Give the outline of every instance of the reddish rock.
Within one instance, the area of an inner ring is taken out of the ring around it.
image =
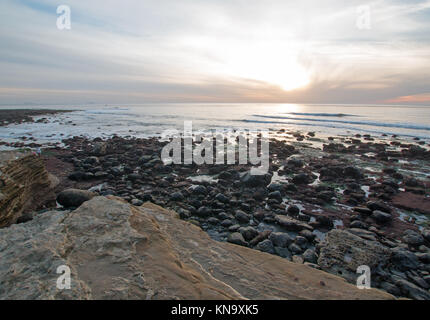
[[[403,192],[396,195],[392,200],[392,204],[397,207],[403,209],[410,211],[416,211],[425,214],[430,214],[430,198],[426,198],[424,195],[420,195],[408,192]]]

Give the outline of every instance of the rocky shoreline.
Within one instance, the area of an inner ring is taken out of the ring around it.
[[[107,140],[76,137],[62,141],[65,146],[46,149],[42,154],[48,171],[60,180],[55,190],[59,204],[69,209],[96,195],[120,197],[135,206],[140,206],[149,201],[162,207],[176,211],[182,219],[198,226],[213,239],[251,248],[337,275],[354,284],[358,276],[356,272],[358,265],[368,265],[372,272],[372,287],[380,288],[395,296],[416,299],[430,299],[430,237],[428,216],[430,207],[430,153],[424,141],[406,142],[397,137],[382,137],[362,136],[318,138],[314,133],[302,133],[280,130],[271,134],[270,149],[270,167],[268,175],[255,176],[249,175],[250,165],[164,165],[160,159],[161,149],[167,143],[155,138],[113,137]],[[65,190],[70,188],[88,191]]]
[[[61,113],[72,112],[72,110],[65,110],[43,109],[0,109],[0,126],[4,126],[12,124],[18,124],[35,122],[33,117],[42,116],[50,116],[55,115]],[[45,123],[48,121],[45,117],[35,120],[39,123]]]
[[[84,203],[75,210],[53,210],[38,214],[30,221],[0,229],[0,299],[12,299],[123,300],[193,300],[296,299],[320,299],[333,300],[346,299],[387,300],[395,297],[377,289],[361,290],[337,276],[292,262],[279,257],[241,246],[213,240],[199,228],[178,218],[175,212],[166,210],[149,202],[137,207],[129,204],[120,198],[97,196]],[[66,265],[70,270],[71,282],[70,289],[64,290],[56,286],[59,274],[55,270]]]

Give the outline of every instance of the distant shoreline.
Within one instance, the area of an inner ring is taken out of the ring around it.
[[[20,124],[26,122],[34,122],[33,117],[37,116],[48,115],[52,115],[60,113],[72,112],[76,110],[65,110],[35,109],[4,109],[0,111],[0,126],[5,126],[11,124]]]

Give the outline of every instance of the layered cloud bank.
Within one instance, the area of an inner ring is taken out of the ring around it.
[[[71,10],[71,30],[58,30],[57,25],[57,7],[62,4],[46,0],[3,0],[0,5],[0,98],[2,104],[43,103],[123,103],[205,101],[210,102],[296,102],[341,103],[414,103],[429,104],[428,91],[430,84],[430,1],[349,1],[273,1],[220,1],[214,2],[185,0],[181,1],[96,1],[86,2],[71,0],[67,3]]]

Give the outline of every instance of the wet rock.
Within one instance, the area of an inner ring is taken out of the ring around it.
[[[378,240],[377,239],[374,233],[370,231],[358,228],[351,228],[345,230],[366,240],[374,241]]]
[[[350,228],[366,229],[368,228],[367,224],[361,221],[357,220],[354,221],[350,223]]]
[[[395,285],[389,282],[385,282],[385,281],[380,284],[380,288],[391,294],[392,294],[396,296],[400,296],[401,294],[401,290]]]
[[[198,216],[203,217],[207,217],[211,215],[212,211],[209,207],[203,206],[199,208],[198,208],[197,212],[196,212]]]
[[[250,226],[246,227],[243,227],[239,228],[239,231],[242,235],[246,241],[249,241],[253,239],[257,236],[258,236],[259,232],[254,228]]]
[[[320,179],[324,181],[333,181],[341,177],[342,177],[342,168],[338,167],[326,167],[320,170]]]
[[[132,173],[128,175],[128,179],[132,181],[136,181],[142,179],[142,176],[140,174],[136,173]]]
[[[372,213],[371,217],[379,223],[386,223],[392,220],[392,218],[391,214],[382,211],[376,210]]]
[[[313,229],[311,226],[305,223],[298,220],[293,219],[287,216],[279,215],[275,215],[275,220],[279,225],[287,230],[294,231],[300,231],[306,229],[312,231]]]
[[[395,179],[399,180],[403,180],[404,177],[401,173],[397,172],[393,174],[392,173],[392,177]]]
[[[235,215],[235,217],[239,222],[244,223],[248,223],[250,220],[250,216],[243,211],[241,210],[236,210]]]
[[[154,200],[151,194],[149,193],[141,193],[143,194],[139,195],[140,199],[145,202],[154,202]]]
[[[419,246],[424,243],[424,239],[418,232],[411,230],[406,230],[402,239],[403,241],[409,245],[414,246]]]
[[[288,247],[293,241],[293,240],[287,233],[277,232],[272,232],[269,237],[269,238],[272,242],[274,246],[284,248]]]
[[[143,203],[144,202],[138,199],[132,199],[131,202],[132,205],[137,206],[141,206]]]
[[[75,208],[80,206],[83,203],[91,199],[97,195],[96,193],[85,190],[73,189],[66,189],[59,193],[57,197],[57,202],[64,207],[68,208],[73,207]]]
[[[238,203],[240,204],[240,208],[244,211],[247,212],[251,212],[251,208],[250,204],[247,203],[241,200],[239,200]]]
[[[286,190],[284,191],[291,192],[296,192],[298,191],[297,187],[293,184],[286,184],[284,188]]]
[[[218,179],[227,180],[231,180],[233,177],[232,173],[227,171],[225,171],[221,172],[218,176]]]
[[[421,187],[423,186],[422,182],[415,178],[409,177],[405,179],[404,180],[403,182],[405,186],[412,187]]]
[[[243,237],[242,234],[238,233],[239,232],[236,232],[229,234],[227,240],[230,243],[237,244],[235,245],[247,246],[247,243]]]
[[[430,198],[423,195],[419,195],[414,193],[408,192],[401,192],[396,195],[392,200],[393,205],[400,208],[410,211],[416,211],[423,214],[430,214]]]
[[[254,219],[259,220],[257,221],[262,221],[264,218],[266,214],[264,211],[260,210],[256,211],[253,215]]]
[[[276,191],[269,193],[268,197],[270,198],[268,199],[273,199],[279,202],[279,203],[282,202],[282,196],[280,192],[281,191]]]
[[[259,242],[255,248],[256,249],[260,251],[272,254],[275,254],[275,250],[272,242],[268,239],[265,240],[260,242]]]
[[[259,233],[255,238],[250,241],[250,245],[253,246],[254,246],[260,242],[266,239],[270,236],[271,232],[270,230],[266,230],[264,231]]]
[[[29,221],[33,220],[34,213],[28,212],[27,213],[23,213],[16,221],[17,224],[24,223],[28,222]]]
[[[294,240],[294,244],[295,243],[301,247],[303,249],[305,249],[308,243],[308,242],[306,238],[301,236],[297,236]]]
[[[294,184],[299,185],[310,184],[312,181],[311,177],[307,174],[305,173],[301,173],[293,176],[292,181]]]
[[[85,172],[81,171],[76,171],[72,173],[67,177],[71,180],[76,181],[83,181],[88,180],[89,176]]]
[[[294,243],[293,243],[291,244],[290,244],[288,248],[294,256],[294,254],[299,254],[303,252],[303,249],[298,245]]]
[[[340,152],[338,153],[344,152],[347,150],[345,146],[343,144],[331,143],[329,144],[324,144],[323,147],[323,151],[328,152]],[[330,141],[330,138],[329,139]]]
[[[94,175],[95,178],[98,179],[104,178],[108,176],[108,173],[104,171],[97,171]]]
[[[430,294],[429,292],[425,290],[420,288],[414,284],[406,280],[402,279],[398,279],[395,283],[400,289],[403,295],[404,295],[413,299],[420,300],[429,300],[430,298]]]
[[[430,248],[424,245],[420,245],[418,248],[418,251],[424,253],[428,253],[430,252]]]
[[[230,219],[234,219],[233,215],[229,214],[226,214],[228,213],[221,211],[223,212],[219,212],[218,214],[218,218],[221,220]]]
[[[93,146],[91,152],[93,155],[98,156],[102,156],[107,154],[107,143],[105,142],[95,142]]]
[[[232,220],[228,219],[226,219],[222,221],[221,224],[223,227],[227,228],[233,225],[233,224]]]
[[[377,210],[380,211],[387,213],[391,213],[391,209],[389,206],[382,202],[378,201],[371,201],[367,203],[367,207],[373,211]]]
[[[305,214],[301,213],[303,214],[299,214],[297,217],[297,219],[301,221],[308,222],[312,219],[311,218],[309,215]]]
[[[367,265],[373,270],[380,266],[383,267],[388,264],[391,251],[376,241],[371,241],[363,239],[349,232],[342,230],[334,229],[327,233],[325,240],[320,245],[320,254],[318,259],[318,263],[322,269],[328,272],[339,275],[351,282],[355,284],[357,277],[356,271],[358,266]]]
[[[92,157],[89,157],[83,160],[84,165],[85,164],[88,164],[94,166],[98,165],[100,163],[99,158],[95,156],[90,156]]]
[[[300,212],[300,210],[298,206],[294,205],[290,205],[287,210],[288,213],[293,216],[297,216]]]
[[[418,257],[413,253],[405,249],[400,247],[392,248],[391,262],[399,268],[400,270],[405,271],[411,269],[417,269],[420,263]]]
[[[272,177],[271,174],[259,175],[252,175],[250,171],[249,171],[242,174],[240,180],[246,187],[263,187],[267,186],[270,182]]]
[[[426,149],[416,145],[411,145],[408,150],[402,150],[403,153],[408,155],[412,157],[421,157],[426,155],[427,154],[427,150]]]
[[[172,192],[170,199],[173,201],[183,201],[184,199],[184,195],[180,192],[174,192],[173,194]]]
[[[364,215],[367,216],[371,215],[372,214],[372,210],[366,207],[354,207],[354,211]]]
[[[224,203],[224,204],[229,202],[231,200],[223,194],[222,193],[218,193],[215,197],[216,200],[222,202],[220,203]]]
[[[207,221],[209,221],[207,222],[213,225],[215,225],[219,223],[219,220],[218,219],[214,217],[210,217]]]
[[[258,201],[263,201],[267,196],[267,190],[263,189],[264,188],[260,188],[256,190],[255,189],[253,196],[254,199]]]
[[[425,239],[426,241],[430,242],[430,229],[424,229],[421,234],[422,234],[422,235]]]
[[[231,232],[238,232],[240,228],[240,225],[238,224],[233,224],[235,225],[230,225],[232,226],[228,227],[228,231]]]
[[[299,232],[299,235],[306,238],[309,242],[311,242],[315,239],[316,235],[315,234],[308,230],[303,230]]]
[[[326,216],[320,215],[319,214],[316,218],[316,222],[317,222],[319,226],[329,228],[333,228],[334,225],[332,219]]]
[[[193,194],[202,195],[206,195],[207,193],[207,188],[202,185],[196,185],[191,187],[190,186],[190,190]]]
[[[351,178],[358,180],[358,179],[362,179],[364,176],[360,169],[356,167],[350,166],[346,167],[345,167],[343,171],[344,177]]]
[[[314,250],[310,249],[308,249],[303,253],[303,257],[304,261],[309,262],[315,264],[317,263],[318,258]]]
[[[326,202],[327,203],[329,203],[333,201],[333,197],[334,199],[336,196],[336,194],[332,191],[322,191],[318,193],[317,193],[316,197]]]
[[[275,245],[274,250],[275,248],[275,254],[276,254],[281,257],[290,260],[292,259],[292,255],[290,251],[286,248],[280,247],[276,247]]]
[[[289,161],[288,159],[287,165],[291,167],[300,168],[302,168],[304,166],[304,162],[302,160],[298,159],[290,159]]]
[[[266,188],[270,191],[268,192],[273,192],[277,191],[282,192],[284,187],[283,186],[282,184],[274,183],[271,184]]]
[[[382,172],[386,173],[387,174],[391,175],[397,172],[395,168],[388,167],[384,167],[386,168],[383,168]]]

